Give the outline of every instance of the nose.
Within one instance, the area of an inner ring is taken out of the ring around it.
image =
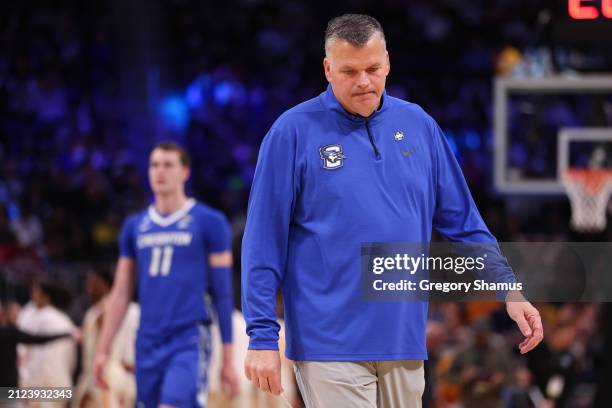
[[[369,81],[370,83],[367,73],[364,71],[363,71],[359,73],[358,76],[356,84],[359,88],[367,88],[369,85]]]

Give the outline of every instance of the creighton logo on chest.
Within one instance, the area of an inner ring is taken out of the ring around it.
[[[320,157],[323,162],[323,168],[330,170],[337,169],[343,166],[343,162],[346,157],[342,151],[342,146],[338,144],[324,146],[319,148]]]

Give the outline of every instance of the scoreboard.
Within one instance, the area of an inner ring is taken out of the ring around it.
[[[612,19],[612,0],[600,0],[599,6],[595,0],[567,0],[568,12],[569,17],[576,20],[593,20],[601,17],[609,19]]]
[[[552,33],[555,40],[564,44],[599,46],[606,48],[612,46],[612,0],[561,0],[556,2],[556,6],[553,12],[552,27]]]

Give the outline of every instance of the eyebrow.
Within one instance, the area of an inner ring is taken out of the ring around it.
[[[372,68],[378,68],[382,66],[382,64],[380,63],[376,63],[372,65],[365,68],[366,70]],[[354,70],[356,69],[350,66],[341,66],[340,69],[341,71],[350,70]]]

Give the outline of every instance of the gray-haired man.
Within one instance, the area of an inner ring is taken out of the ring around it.
[[[276,395],[282,392],[275,303],[276,290],[282,284],[284,298],[287,356],[294,361],[298,382],[307,407],[420,407],[424,385],[423,360],[427,358],[425,339],[427,302],[363,302],[360,297],[360,247],[362,242],[430,242],[432,227],[451,241],[495,243],[476,208],[459,167],[438,125],[419,106],[385,95],[385,80],[391,69],[382,26],[373,18],[365,15],[346,15],[330,20],[326,31],[324,69],[329,86],[326,92],[287,111],[276,121],[263,141],[251,193],[242,253],[243,309],[250,341],[244,372],[256,387]],[[527,338],[519,347],[524,354],[542,340],[542,327],[537,310],[527,302],[507,302],[507,310]],[[508,283],[515,278],[507,264],[496,278]]]

